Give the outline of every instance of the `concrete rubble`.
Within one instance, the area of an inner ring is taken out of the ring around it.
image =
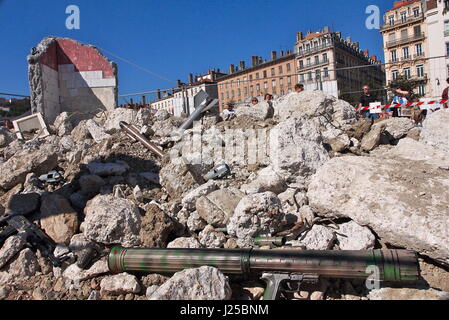
[[[161,110],[154,115],[145,110],[138,111],[125,109],[103,110],[93,117],[73,124],[69,112],[60,113],[49,128],[52,135],[23,142],[5,129],[0,132],[0,213],[10,210],[23,214],[43,230],[58,245],[54,255],[68,257],[60,267],[54,267],[19,235],[13,234],[0,244],[0,299],[79,300],[225,300],[236,298],[259,300],[265,291],[259,281],[249,283],[226,276],[216,268],[206,267],[181,271],[172,276],[109,273],[105,255],[115,246],[157,248],[214,248],[241,249],[256,248],[254,237],[276,237],[296,229],[303,230],[278,249],[303,250],[368,250],[394,247],[414,250],[426,261],[423,265],[425,288],[384,288],[370,292],[364,287],[345,281],[324,279],[318,284],[288,297],[299,300],[444,299],[448,290],[442,279],[449,279],[449,173],[448,122],[446,110],[435,112],[423,123],[422,131],[405,118],[380,121],[357,120],[354,109],[345,102],[319,92],[291,93],[274,101],[272,107],[264,102],[255,107],[237,110],[237,117],[228,121],[206,116],[201,127],[195,126],[180,137],[173,133],[185,121]],[[158,157],[122,132],[119,125],[121,121],[131,123],[167,154],[166,158]],[[223,178],[206,180],[205,175],[222,162],[230,166],[231,174]],[[56,169],[62,172],[63,180],[50,183],[38,178]],[[95,253],[85,265],[79,265],[80,257],[88,249]],[[251,128],[260,133],[257,143],[249,143],[247,148],[241,147],[252,138]],[[257,154],[257,161],[249,163],[240,161]],[[23,287],[20,294],[11,288],[19,284]],[[220,154],[217,147],[234,147]],[[234,141],[228,136],[229,129],[236,135]]]

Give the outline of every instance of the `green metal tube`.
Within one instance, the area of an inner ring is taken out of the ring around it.
[[[369,267],[376,267],[380,281],[391,281],[395,282],[408,281],[415,281],[419,279],[419,266],[416,253],[410,251],[400,250],[346,251],[311,251],[289,250],[236,250],[214,249],[133,249],[113,248],[109,255],[108,263],[110,271],[114,273],[129,272],[172,274],[187,269],[208,266],[216,267],[226,275],[260,275],[271,272],[280,273],[317,274],[315,275],[331,278],[364,279],[371,275]]]

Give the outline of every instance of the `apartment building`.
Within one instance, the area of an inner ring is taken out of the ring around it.
[[[402,76],[408,79],[414,79],[419,81],[416,92],[422,96],[431,95],[431,88],[429,78],[430,67],[427,58],[430,52],[426,52],[428,45],[428,40],[427,27],[425,21],[426,4],[424,0],[405,0],[403,1],[395,1],[393,8],[387,11],[384,16],[384,23],[380,31],[383,36],[385,58],[387,63],[385,70],[386,74],[387,85],[392,81]]]
[[[325,27],[317,32],[313,32],[309,31],[305,36],[303,32],[297,32],[295,49],[296,55],[296,62],[298,75],[297,82],[304,84],[306,90],[320,90],[353,103],[356,104],[360,97],[361,93],[361,88],[365,85],[369,85],[373,90],[384,87],[384,72],[379,60],[374,56],[370,57],[368,50],[360,50],[358,42],[353,42],[350,37],[343,39],[340,32],[330,32],[329,27]]]
[[[269,93],[273,95],[283,95],[293,91],[296,84],[296,67],[295,54],[290,50],[286,52],[281,51],[279,58],[276,51],[271,51],[271,59],[267,61],[258,56],[253,56],[251,66],[247,67],[245,61],[240,61],[240,66],[230,65],[228,74],[220,78],[218,82],[218,94],[221,110],[229,103],[233,103],[238,104],[248,102],[254,96],[262,99],[265,93]]]
[[[427,97],[432,99],[441,97],[442,92],[447,86],[446,80],[449,75],[449,13],[449,0],[430,0],[426,2],[425,22],[427,29],[427,46],[426,51],[431,59],[428,60],[428,72],[427,70],[429,85],[428,83],[429,91]]]

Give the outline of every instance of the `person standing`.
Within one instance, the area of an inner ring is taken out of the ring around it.
[[[410,95],[410,92],[402,89],[403,88],[399,88],[395,90],[395,95],[392,102],[393,105],[400,104],[404,105],[408,103],[408,101],[407,96]],[[392,117],[399,117],[401,107],[397,108],[398,107],[392,107],[394,108],[390,108],[390,110],[392,113]]]
[[[442,100],[448,100],[449,98],[449,86],[443,91],[442,96]],[[447,109],[449,105],[447,102],[442,106]],[[447,80],[448,86],[449,84],[449,77]]]
[[[367,118],[373,121],[379,119],[379,115],[374,113],[371,113],[369,109],[367,110],[361,110],[361,108],[368,107],[370,106],[370,103],[372,103],[376,102],[376,98],[371,94],[369,85],[368,87],[366,84],[363,88],[363,93],[360,99],[359,107],[360,113],[363,118]]]

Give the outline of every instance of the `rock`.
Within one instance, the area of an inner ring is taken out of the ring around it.
[[[314,174],[319,167],[329,159],[329,155],[322,144],[322,137],[317,125],[313,122],[305,120],[289,119],[272,129],[270,133],[270,158],[273,170],[279,174],[288,182],[297,182],[297,178],[303,178]]]
[[[155,136],[160,137],[169,137],[173,135],[177,130],[180,126],[175,126],[175,123],[170,119],[166,119],[168,120],[159,121],[155,122],[151,128],[153,131]]]
[[[126,163],[122,162],[110,163],[106,163],[92,162],[86,165],[91,175],[97,175],[101,177],[116,176],[121,176],[125,174],[129,169],[129,167]]]
[[[376,239],[372,232],[368,228],[360,226],[356,223],[352,221],[351,222],[339,225],[339,230],[336,231],[340,250],[369,250],[374,249],[375,245]]]
[[[3,172],[0,176],[0,187],[7,190],[12,188],[18,184],[24,183],[27,175],[31,172],[39,176],[47,173],[55,168],[58,163],[58,155],[50,148],[52,147],[44,146],[39,149],[31,152],[25,152],[27,151],[17,153],[7,161],[0,164],[0,172]]]
[[[4,148],[6,147],[12,142],[16,139],[15,135],[9,130],[3,127],[0,127],[0,148]]]
[[[435,147],[449,153],[449,109],[444,109],[433,113],[429,115],[423,123],[423,128],[421,134],[421,141],[431,146]]]
[[[285,180],[272,169],[270,166],[259,171],[258,176],[255,180],[248,184],[242,186],[241,191],[247,194],[252,194],[261,193],[265,192],[270,191],[274,193],[279,194],[285,191],[287,187]]]
[[[338,100],[333,96],[325,94],[320,91],[306,91],[299,93],[291,93],[286,95],[276,106],[276,110],[279,115],[281,121],[285,121],[289,118],[296,118],[305,120],[309,119],[322,117],[321,122],[329,122],[338,127],[355,122],[356,118],[356,113],[354,108],[348,103],[342,100]]]
[[[76,192],[78,193],[73,193],[70,197],[70,201],[72,205],[76,208],[80,209],[84,209],[89,199],[86,195],[80,192]]]
[[[69,114],[66,112],[62,112],[56,119],[53,125],[55,128],[56,134],[60,137],[64,136],[65,135],[70,135],[73,129],[72,123],[71,123]]]
[[[92,291],[89,295],[88,299],[86,300],[90,301],[94,301],[101,300],[101,295],[99,291]]]
[[[422,278],[431,288],[449,292],[449,271],[445,270],[446,269],[441,268],[441,265],[437,265],[428,261],[427,262],[422,259],[419,259],[419,264],[420,274]]]
[[[177,273],[170,279],[156,290],[151,296],[151,300],[229,300],[232,294],[227,277],[225,277],[218,269],[211,267],[205,266],[197,269],[188,269]]]
[[[155,121],[163,121],[168,119],[172,116],[171,115],[167,110],[163,109],[159,110],[158,110],[154,116]]]
[[[329,250],[329,245],[332,241],[334,236],[334,232],[330,229],[324,226],[320,225],[314,225],[311,230],[306,233],[298,240],[300,244],[306,246],[308,250]]]
[[[17,214],[23,215],[27,215],[34,212],[39,209],[40,205],[40,200],[41,196],[36,193],[29,193],[25,194],[15,194],[10,197],[7,204],[7,208]]]
[[[284,218],[284,214],[282,210],[282,206],[278,197],[273,192],[267,192],[265,193],[257,194],[248,196],[242,199],[236,207],[235,212],[227,226],[228,234],[238,238],[238,243],[240,247],[251,246],[254,244],[252,238],[263,235],[269,235],[281,231],[282,226],[285,224]]]
[[[190,238],[180,237],[182,238],[178,238],[171,242],[167,245],[167,248],[188,248],[197,249],[202,248],[202,247],[198,240],[194,238]]]
[[[111,136],[105,132],[105,130],[101,127],[93,120],[87,120],[85,124],[86,127],[88,131],[95,141],[95,142],[99,143],[103,141],[104,140],[111,138]]]
[[[311,207],[307,205],[304,206],[299,209],[299,210],[298,214],[301,220],[304,222],[312,223],[315,217],[315,215]]]
[[[373,122],[368,119],[364,118],[359,120],[347,128],[346,128],[345,132],[348,136],[349,138],[353,138],[359,140],[357,141],[361,141],[365,135],[369,133],[371,129]]]
[[[94,196],[99,193],[101,189],[105,184],[105,182],[100,176],[96,175],[84,175],[78,180],[81,190],[81,192],[85,195],[89,197]]]
[[[175,230],[174,224],[170,217],[165,213],[159,209],[156,205],[150,205],[147,209],[146,214],[140,219],[142,220],[140,234],[141,242],[144,247],[153,248],[164,248],[167,246],[169,237]]]
[[[34,289],[34,290],[32,294],[32,299],[36,301],[40,301],[45,300],[45,295],[42,290],[41,288],[38,288]]]
[[[311,180],[307,194],[310,205],[318,215],[329,217],[350,218],[358,224],[370,227],[383,241],[427,255],[443,263],[449,264],[449,235],[446,227],[449,223],[449,196],[447,187],[449,183],[449,171],[439,170],[425,162],[407,160],[402,157],[350,157],[334,158],[324,165]]]
[[[199,243],[206,248],[223,248],[223,247],[227,240],[225,234],[221,232],[217,232],[211,225],[209,225],[204,228],[204,230],[199,233]]]
[[[197,232],[202,230],[207,226],[207,222],[202,219],[198,213],[197,211],[191,213],[187,221],[187,226],[190,232]]]
[[[9,264],[8,269],[8,273],[13,279],[17,281],[26,280],[35,275],[40,269],[38,261],[36,255],[29,249],[25,249],[20,252],[18,257],[13,262]]]
[[[160,185],[160,179],[159,174],[151,172],[143,172],[138,175],[144,178],[150,182],[154,184]]]
[[[153,285],[149,287],[148,287],[146,291],[146,295],[147,299],[151,299],[151,297],[157,290],[160,286]]]
[[[165,187],[172,198],[181,198],[195,188],[199,187],[199,185],[194,178],[189,170],[189,167],[185,164],[181,158],[176,158],[162,168],[160,172],[160,181],[162,186]]]
[[[86,126],[87,120],[81,120],[78,125],[71,131],[71,135],[75,142],[79,142],[78,143],[88,139],[92,139],[92,137],[89,131]]]
[[[424,290],[405,288],[398,289],[392,288],[381,288],[383,289],[372,290],[367,297],[371,300],[403,300],[411,300],[415,301],[420,300],[449,300],[449,292],[438,291],[433,289]]]
[[[86,238],[93,241],[105,244],[120,244],[126,247],[131,247],[138,246],[140,242],[139,234],[141,226],[141,219],[138,207],[131,201],[126,199],[116,198],[111,195],[100,195],[89,201],[84,211],[85,215],[85,220],[81,225],[81,230]]]
[[[62,275],[65,279],[68,279],[74,282],[86,281],[87,280],[92,279],[101,275],[109,273],[108,263],[105,259],[95,262],[89,269],[85,270],[80,268],[75,264],[71,265],[65,269]]]
[[[132,275],[125,273],[116,275],[110,276],[103,279],[100,284],[100,288],[101,288],[100,292],[102,296],[107,294],[117,296],[122,294],[133,293],[138,293],[141,291],[141,287],[136,277]]]
[[[24,248],[27,243],[22,237],[16,236],[11,236],[5,241],[0,249],[0,269],[1,269],[15,256]]]
[[[308,202],[305,192],[298,192],[296,189],[290,188],[278,196],[282,204],[282,207],[285,214],[287,225],[291,225],[302,222],[302,218],[299,212],[300,208],[307,204]]]
[[[228,189],[222,189],[213,192],[205,196],[199,198],[196,203],[196,207],[199,215],[209,224],[215,227],[220,228],[225,227],[229,221],[230,217],[234,214],[235,209],[242,198],[243,194],[240,194],[232,190]]]
[[[369,133],[364,136],[361,142],[361,147],[364,151],[368,152],[371,151],[376,148],[380,144],[381,138],[382,135],[385,130],[385,126],[382,122],[381,124],[377,126],[373,126],[373,127]]]
[[[10,291],[8,291],[10,290],[4,287],[1,287],[0,290],[0,301],[6,299],[8,296]]]
[[[342,134],[337,137],[332,139],[324,140],[324,142],[330,145],[331,149],[335,152],[341,153],[342,152],[348,149],[351,145],[351,141],[347,134]]]
[[[192,211],[196,210],[196,203],[197,199],[203,196],[205,196],[218,189],[218,186],[215,181],[211,180],[206,183],[191,191],[187,194],[183,198],[181,203],[184,208],[190,211]]]
[[[412,139],[418,141],[420,140],[421,132],[422,132],[422,128],[420,127],[414,127],[407,133],[407,137]]]
[[[42,229],[57,243],[62,243],[69,244],[71,237],[77,233],[79,225],[78,214],[71,206],[69,201],[65,198],[57,194],[50,194],[42,196],[42,202],[40,210],[41,212],[41,216],[40,221]]]
[[[237,117],[247,116],[256,120],[266,121],[269,118],[273,117],[274,111],[273,107],[268,103],[266,102],[260,102],[256,105],[252,106],[242,106],[238,108],[237,107],[236,113]]]
[[[153,285],[160,286],[166,282],[169,278],[170,277],[163,276],[159,274],[150,274],[141,278],[142,285],[145,287],[149,287]]]
[[[143,124],[136,121],[136,116],[138,111],[131,109],[121,108],[117,108],[107,113],[107,118],[103,126],[105,131],[109,134],[113,134],[121,130],[120,126],[120,122],[123,121],[129,124],[133,124],[140,127]]]
[[[384,120],[373,125],[373,130],[379,126],[385,126],[385,132],[390,134],[390,135],[394,140],[398,140],[404,138],[410,130],[415,127],[414,121],[408,118],[391,118]]]

